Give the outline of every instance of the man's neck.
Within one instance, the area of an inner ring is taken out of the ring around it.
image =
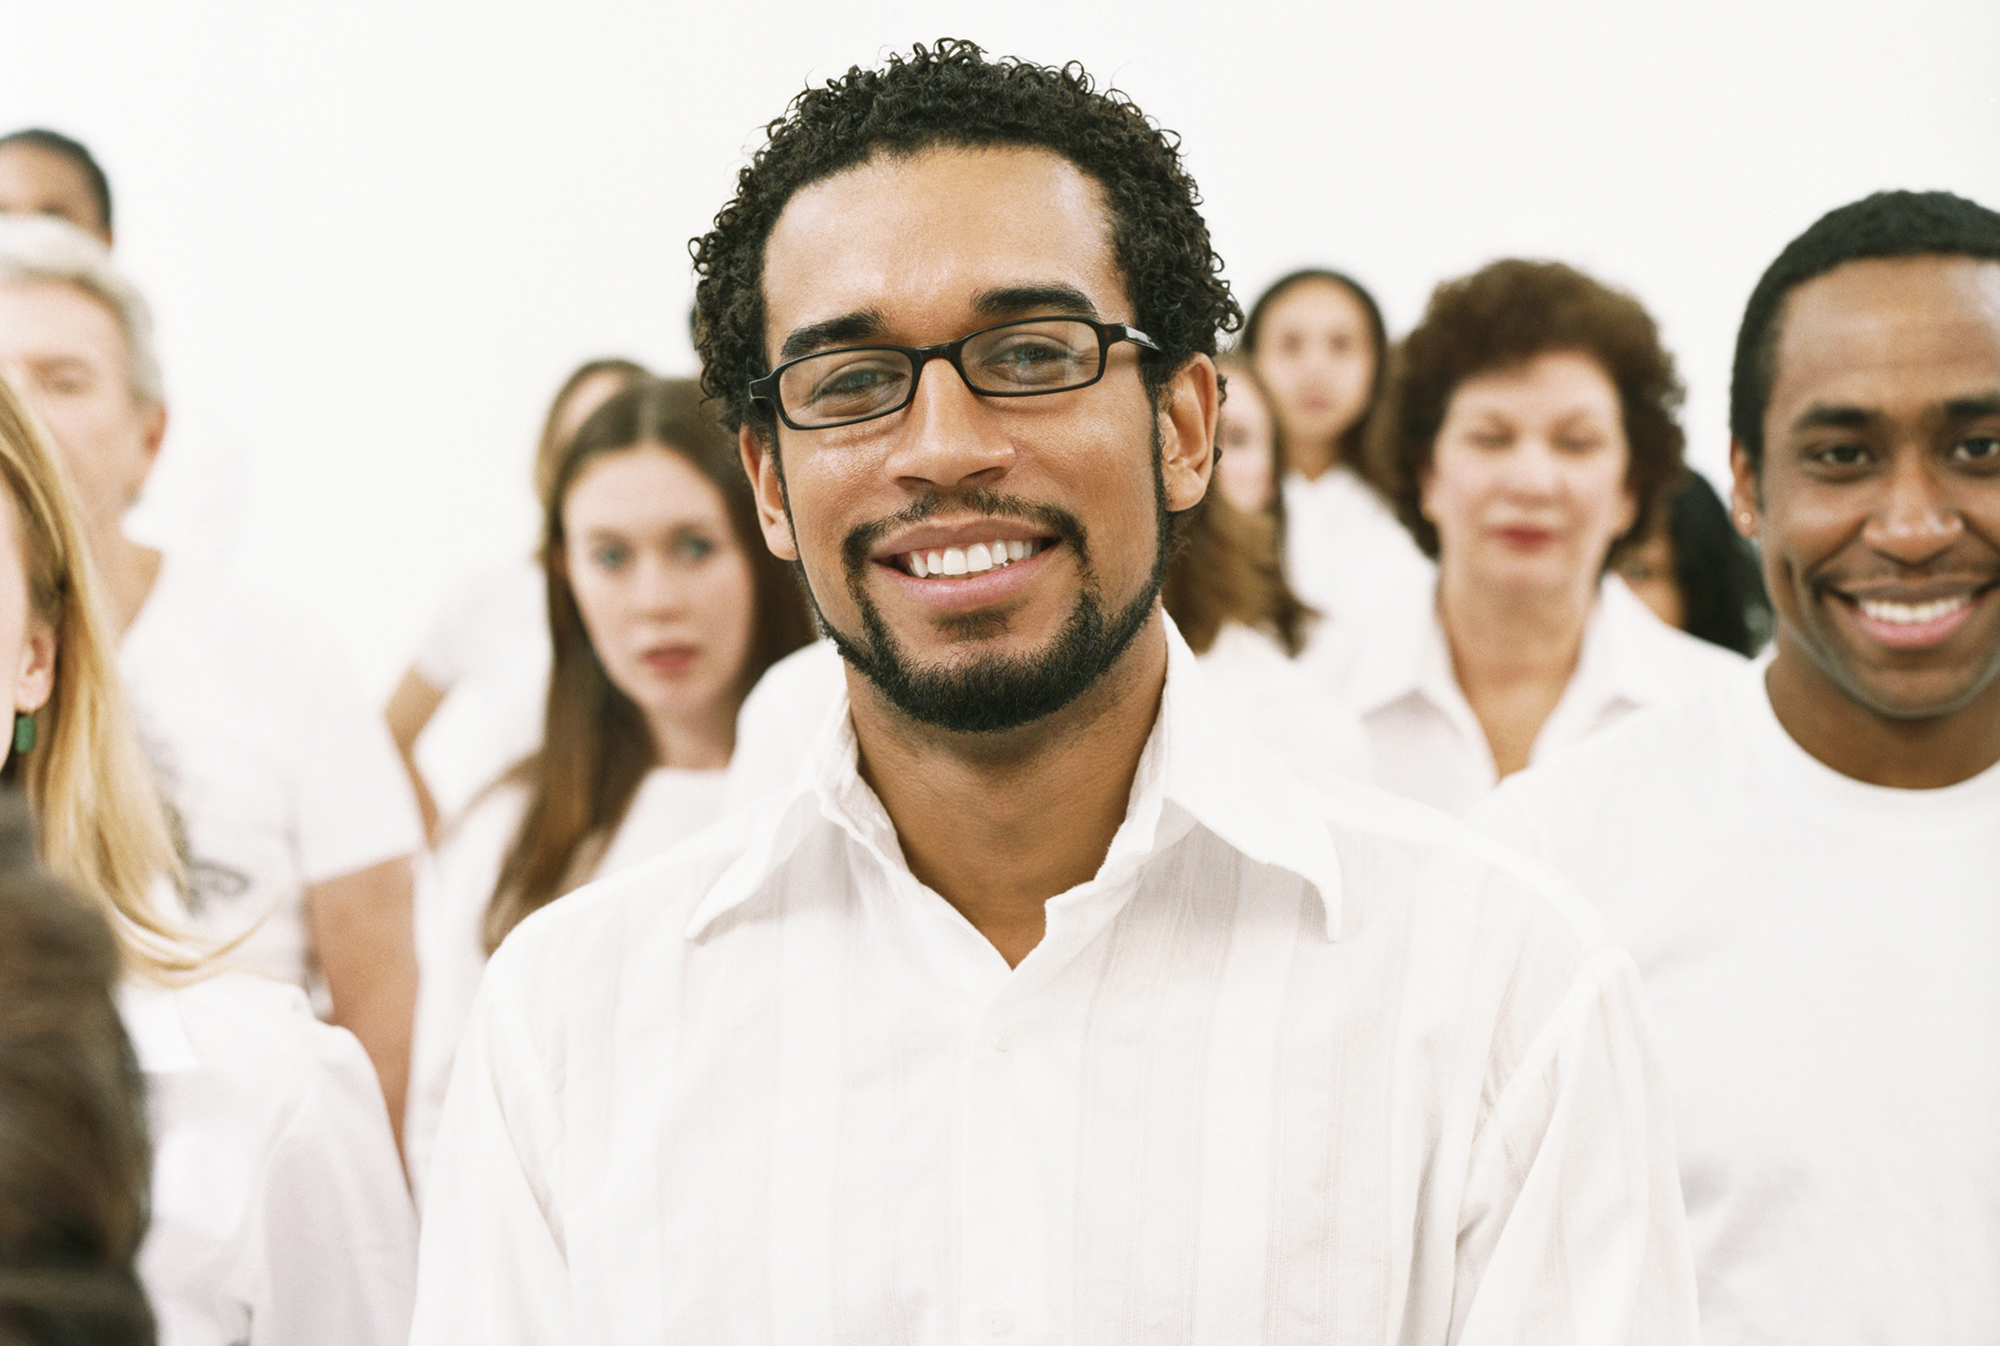
[[[1159,711],[1168,649],[1158,613],[1112,669],[1072,705],[1036,723],[999,734],[959,734],[914,722],[886,703],[860,674],[847,670],[862,775],[885,805],[914,876],[948,900],[1014,966],[1042,939],[1046,900],[1095,876],[1123,819],[1137,766]]]
[[[1891,718],[1860,704],[1829,680],[1800,650],[1788,647],[1783,638],[1764,677],[1767,693],[1779,724],[1802,749],[1834,771],[1868,784],[1905,789],[1939,789],[1972,778],[2000,763],[2000,679],[1996,679],[1971,703],[1949,714],[1916,719]]]
[[[157,550],[133,541],[117,529],[92,535],[90,542],[92,558],[103,584],[108,612],[116,635],[121,639],[134,622],[151,593],[161,566],[162,554]]]

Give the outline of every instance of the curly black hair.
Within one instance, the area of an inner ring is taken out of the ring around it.
[[[1914,192],[1881,191],[1828,212],[1785,247],[1759,280],[1748,301],[1736,344],[1731,385],[1730,424],[1733,437],[1742,445],[1753,467],[1760,469],[1763,455],[1763,421],[1776,375],[1781,309],[1793,289],[1852,260],[1938,255],[2000,260],[2000,213],[1946,191]]]
[[[1056,69],[1009,58],[990,62],[972,42],[947,39],[890,58],[882,70],[851,69],[842,77],[798,94],[785,117],[767,124],[768,142],[738,174],[737,195],[717,214],[712,231],[690,244],[697,274],[695,327],[704,390],[721,403],[721,419],[732,431],[747,423],[769,438],[775,422],[770,410],[750,398],[746,384],[767,371],[762,284],[766,241],[785,206],[799,189],[865,163],[879,152],[904,157],[931,147],[1023,146],[1046,149],[1063,156],[1102,185],[1110,208],[1114,253],[1140,326],[1162,349],[1142,354],[1141,369],[1151,394],[1195,352],[1214,355],[1218,331],[1234,331],[1243,321],[1199,211],[1200,194],[1181,164],[1177,137],[1157,127],[1122,92],[1096,90],[1090,76],[1075,62]]]
[[[1521,365],[1548,351],[1579,351],[1600,363],[1619,394],[1629,455],[1626,482],[1637,506],[1635,520],[1651,519],[1660,499],[1679,482],[1686,440],[1678,418],[1685,394],[1670,354],[1662,347],[1655,322],[1637,300],[1559,262],[1507,259],[1437,287],[1420,322],[1398,347],[1372,428],[1374,454],[1393,479],[1392,501],[1400,518],[1427,556],[1439,555],[1438,531],[1421,512],[1422,487],[1453,392],[1469,377]],[[1614,560],[1643,524],[1637,523],[1610,548]]]

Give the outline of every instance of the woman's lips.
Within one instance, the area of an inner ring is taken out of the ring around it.
[[[684,675],[691,670],[699,658],[699,648],[692,645],[671,645],[650,648],[642,652],[639,660],[650,672],[663,677],[676,677]]]
[[[1495,536],[1504,544],[1512,548],[1525,551],[1538,550],[1547,546],[1555,540],[1556,533],[1550,529],[1523,527],[1510,527],[1495,529]]]

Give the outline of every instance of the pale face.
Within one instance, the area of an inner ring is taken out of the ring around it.
[[[744,671],[753,636],[755,601],[751,564],[732,531],[724,497],[711,481],[679,454],[654,445],[596,455],[582,467],[562,501],[563,560],[587,633],[612,683],[638,706],[653,729],[656,747],[691,738],[711,737],[719,725],[731,724],[745,692]]]
[[[1223,451],[1216,467],[1216,484],[1232,503],[1245,510],[1259,513],[1271,507],[1277,490],[1275,431],[1271,413],[1257,385],[1247,374],[1239,374],[1229,380],[1227,396],[1221,409],[1218,442]]]
[[[55,637],[51,626],[32,609],[17,505],[10,498],[0,494],[0,662],[10,677],[13,712],[32,712],[45,704],[53,688],[55,661]],[[0,763],[4,763],[12,749],[11,715],[0,736]]]
[[[89,182],[81,168],[64,156],[37,145],[17,142],[0,146],[0,214],[32,214],[60,218],[97,237],[108,246],[113,242],[110,230],[101,216]]]
[[[113,531],[136,498],[154,462],[165,426],[164,409],[139,403],[130,385],[128,352],[123,330],[110,311],[82,290],[63,283],[0,283],[0,370],[42,421],[64,456],[88,528],[95,534]]]
[[[1462,589],[1577,596],[1594,590],[1611,543],[1634,523],[1635,504],[1626,484],[1629,453],[1617,389],[1594,357],[1568,351],[1543,353],[1522,366],[1474,375],[1455,388],[1436,440],[1431,467],[1423,483],[1421,504],[1439,533],[1441,582]]]
[[[1783,306],[1774,383],[1764,420],[1765,448],[1761,473],[1754,474],[1738,446],[1734,506],[1751,514],[1778,623],[1773,681],[1838,709],[1842,700],[1894,721],[1966,713],[1989,727],[2000,714],[2000,264],[1964,258],[1922,257],[1849,262],[1796,288]]]
[[[1258,335],[1254,366],[1270,393],[1277,425],[1288,445],[1328,445],[1347,431],[1365,411],[1378,357],[1365,309],[1349,288],[1331,280],[1311,279],[1293,284],[1267,306]]]
[[[1041,672],[1108,643],[1114,658],[1138,630],[1111,639],[1127,618],[1154,621],[1152,587],[1160,562],[1160,509],[1187,508],[1204,492],[1214,423],[1214,367],[1198,356],[1175,377],[1157,414],[1148,402],[1131,344],[1112,346],[1103,379],[1088,388],[1007,400],[974,395],[946,362],[927,364],[909,407],[867,423],[810,432],[780,428],[775,458],[747,429],[742,443],[774,553],[800,561],[820,612],[850,659],[909,714],[936,724],[959,723],[955,713],[927,714],[886,689],[912,677],[959,707],[981,686],[1012,706]],[[877,342],[908,346],[945,342],[1008,319],[1061,314],[1135,323],[1113,255],[1101,190],[1071,163],[1044,150],[935,150],[910,158],[880,158],[799,191],[778,219],[765,254],[766,348],[771,363],[814,351]],[[1023,724],[1048,709],[996,719]]]

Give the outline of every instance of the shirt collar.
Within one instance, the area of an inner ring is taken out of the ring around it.
[[[1233,726],[1205,688],[1199,662],[1169,618],[1163,618],[1169,660],[1159,714],[1138,763],[1124,821],[1114,836],[1099,874],[1100,887],[1137,868],[1197,825],[1254,861],[1299,875],[1320,898],[1329,940],[1340,937],[1341,869],[1333,841],[1310,786]],[[720,916],[756,897],[814,826],[835,825],[889,869],[908,869],[892,823],[878,797],[859,775],[856,742],[844,692],[815,737],[799,782],[754,830],[743,854],[723,872],[691,916],[686,936],[696,938]]]
[[[126,980],[117,987],[117,1000],[121,1019],[141,1072],[148,1075],[168,1074],[197,1068],[200,1062],[187,1033],[177,999],[171,990]]]

